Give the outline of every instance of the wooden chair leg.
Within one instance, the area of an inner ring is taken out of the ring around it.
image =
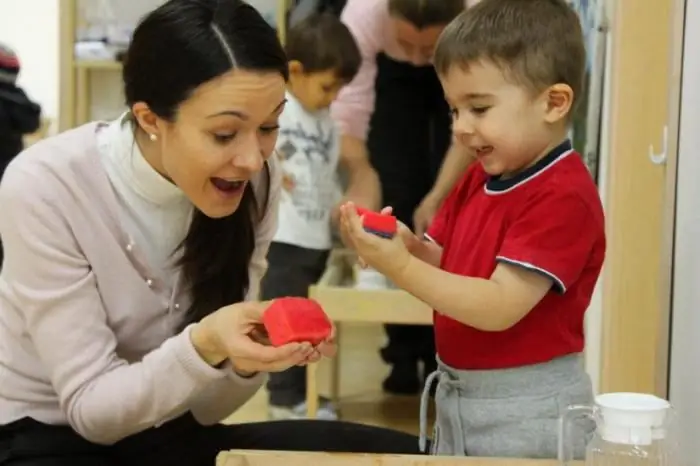
[[[330,398],[334,403],[338,403],[340,400],[340,379],[341,347],[341,322],[336,322],[336,340],[337,352],[335,357],[329,360],[331,367]]]
[[[313,364],[309,364],[306,369],[306,379],[307,383],[306,392],[307,416],[310,419],[316,419],[319,405],[317,372],[318,370],[318,362]]]

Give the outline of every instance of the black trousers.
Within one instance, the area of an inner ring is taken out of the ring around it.
[[[413,227],[413,213],[424,197],[432,188],[451,140],[451,118],[441,85],[433,66],[417,67],[392,60],[383,54],[377,56],[378,72],[375,85],[376,101],[367,143],[372,163],[378,173],[381,182],[383,205],[390,205],[398,219],[411,228]],[[389,343],[383,352],[384,358],[390,363],[415,359],[434,360],[435,351],[433,329],[428,326],[386,325]]]
[[[283,243],[272,242],[267,257],[269,266],[266,274],[261,283],[261,294],[263,301],[287,296],[300,297],[307,297],[310,286],[318,282],[325,270],[329,251],[309,249]],[[270,403],[279,406],[286,406],[291,407],[305,401],[306,397],[306,367],[296,366],[282,372],[270,374],[267,385]]]
[[[96,445],[84,439],[67,426],[51,426],[26,418],[5,426],[0,426],[0,466],[11,466],[214,466],[216,455],[221,451],[233,449],[375,453],[418,454],[418,438],[405,433],[374,427],[336,421],[282,421],[240,424],[231,426],[219,425],[205,427],[200,425],[189,415],[185,415],[158,428],[153,428],[127,438],[111,446]]]

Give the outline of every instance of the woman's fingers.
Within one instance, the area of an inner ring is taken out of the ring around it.
[[[269,336],[265,328],[262,324],[256,324],[250,334],[251,338],[256,342],[267,346],[271,346],[271,343],[269,339]]]
[[[230,357],[234,359],[239,358],[257,361],[267,364],[289,359],[301,358],[302,359],[308,355],[313,349],[309,343],[291,343],[277,347],[265,345],[255,341],[250,336],[241,335],[234,344],[230,347],[229,352]]]
[[[318,352],[321,356],[330,358],[336,356],[337,348],[335,344],[331,342],[322,342],[317,348]]]

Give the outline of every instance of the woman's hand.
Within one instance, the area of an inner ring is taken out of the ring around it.
[[[231,361],[235,371],[242,375],[249,375],[259,372],[279,372],[296,365],[302,365],[316,361],[322,356],[331,356],[335,350],[332,339],[316,348],[308,343],[292,343],[278,347],[269,346],[262,325],[262,316],[270,302],[241,302],[220,309],[206,317],[193,327],[190,337],[198,353],[211,365],[217,365],[227,359]]]
[[[397,234],[391,239],[382,238],[365,231],[362,225],[362,220],[352,203],[347,203],[341,207],[341,229],[350,246],[357,252],[363,266],[370,266],[391,279],[395,277],[403,271],[411,258],[411,254],[409,250],[414,241],[418,241],[414,234],[403,224],[398,222]],[[391,214],[391,207],[381,210],[382,214]]]

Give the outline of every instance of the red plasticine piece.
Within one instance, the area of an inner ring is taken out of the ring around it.
[[[396,234],[397,228],[397,219],[393,216],[379,213],[360,207],[356,207],[358,215],[363,216],[363,228],[368,232],[384,238],[391,238]]]
[[[364,215],[363,219],[363,227],[366,231],[382,237],[389,238],[393,237],[396,233],[397,229],[397,221],[394,216],[384,215],[371,212]]]
[[[315,346],[330,337],[332,330],[332,325],[322,307],[314,300],[297,297],[286,297],[273,300],[272,304],[263,313],[263,324],[268,334],[269,340],[273,346],[280,346],[293,342],[308,342]]]
[[[369,213],[376,213],[372,211],[363,207],[357,206],[355,206],[356,211],[359,217],[360,216],[365,215]]]

